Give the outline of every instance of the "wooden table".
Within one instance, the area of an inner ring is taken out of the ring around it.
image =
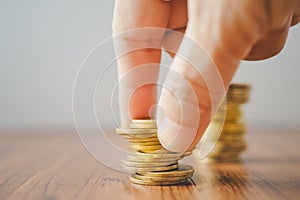
[[[245,161],[241,164],[201,164],[196,161],[192,163],[196,171],[191,181],[179,186],[142,186],[133,184],[129,181],[128,174],[116,171],[106,167],[91,156],[82,145],[76,133],[66,134],[57,131],[53,134],[0,134],[0,199],[120,199],[241,199],[300,199],[300,131],[294,130],[270,130],[265,131],[261,130],[250,130],[247,136],[249,146],[243,157]]]

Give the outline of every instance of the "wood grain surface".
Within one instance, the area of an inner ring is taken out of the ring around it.
[[[81,143],[76,133],[53,132],[46,134],[8,134],[4,132],[0,136],[0,199],[94,199],[215,199],[300,199],[300,131],[290,130],[251,130],[247,135],[248,148],[243,157],[244,162],[239,164],[203,164],[191,158],[184,161],[192,164],[196,170],[192,180],[184,184],[176,186],[143,186],[132,184],[129,180],[129,174],[116,171],[107,167],[91,156]],[[109,151],[103,148],[103,153],[107,154],[113,159],[114,155],[110,155]]]

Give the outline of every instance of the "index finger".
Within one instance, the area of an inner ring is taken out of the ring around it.
[[[149,109],[156,104],[156,85],[145,85],[139,88],[134,88],[138,78],[138,75],[130,76],[125,75],[132,70],[141,66],[145,66],[151,68],[151,73],[147,74],[147,79],[156,82],[158,76],[160,59],[161,59],[161,50],[159,49],[147,48],[147,43],[156,43],[159,47],[164,34],[165,33],[161,31],[155,34],[145,32],[144,34],[137,34],[139,33],[134,31],[130,34],[122,34],[121,38],[122,42],[120,43],[116,42],[115,47],[116,51],[121,48],[125,49],[132,44],[139,43],[144,43],[146,47],[128,53],[119,57],[117,61],[118,65],[118,73],[119,81],[123,79],[122,84],[119,85],[119,94],[120,110],[122,125],[126,125],[129,119],[127,118],[150,118]],[[139,28],[150,27],[167,28],[168,20],[170,9],[170,3],[160,0],[116,0],[113,21],[113,34],[115,35],[127,31]]]

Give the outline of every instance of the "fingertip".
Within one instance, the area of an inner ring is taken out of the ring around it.
[[[155,106],[156,102],[156,91],[157,93],[156,85],[152,84],[148,84],[136,89],[132,95],[129,100],[129,114],[132,119],[140,119],[151,118],[152,113],[150,112],[153,112],[153,106]]]

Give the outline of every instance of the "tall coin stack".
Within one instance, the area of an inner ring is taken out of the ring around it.
[[[245,104],[249,100],[249,96],[250,86],[246,84],[231,84],[228,91],[226,98],[226,106],[223,107],[221,106],[214,116],[212,121],[205,133],[209,137],[219,137],[217,142],[215,146],[205,159],[201,160],[204,162],[241,162],[241,153],[246,149],[247,145],[244,139],[246,129],[245,124],[241,121],[242,115],[241,105]],[[221,127],[224,121],[223,130]]]
[[[188,151],[182,154],[171,152],[163,148],[157,137],[156,120],[146,119],[144,120],[132,120],[127,129],[120,128],[116,129],[116,132],[126,139],[130,144],[134,152],[129,153],[126,160],[122,161],[123,167],[126,171],[134,172],[130,175],[130,180],[134,183],[144,185],[173,185],[183,183],[193,176],[194,171],[193,166],[178,164],[178,161],[184,157],[192,154],[192,152]]]

